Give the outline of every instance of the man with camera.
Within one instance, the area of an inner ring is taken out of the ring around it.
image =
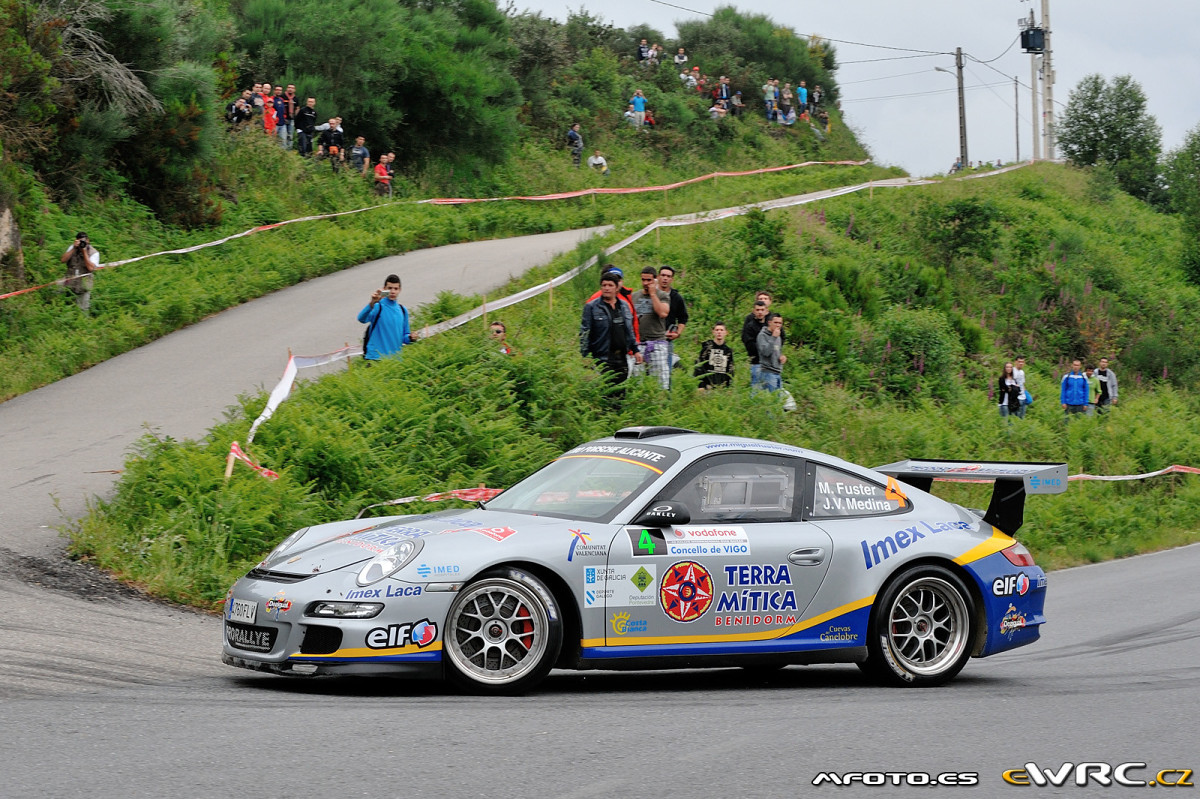
[[[363,342],[364,360],[377,361],[384,357],[399,356],[404,345],[413,344],[419,336],[411,332],[408,309],[397,301],[401,290],[401,280],[396,274],[386,276],[383,288],[374,289],[367,305],[357,315],[358,322],[368,325]]]
[[[85,232],[78,232],[74,242],[66,251],[60,260],[67,265],[65,288],[75,294],[78,307],[85,312],[90,311],[90,295],[94,279],[91,274],[100,267],[100,258],[98,250],[91,246],[88,236]]]

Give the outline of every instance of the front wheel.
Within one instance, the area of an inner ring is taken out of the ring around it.
[[[521,693],[542,680],[556,662],[562,643],[562,624],[560,611],[552,593],[537,577],[514,567],[486,573],[461,591],[450,608],[443,638],[449,676],[458,684],[476,693],[507,694]]]
[[[949,681],[962,669],[970,656],[975,622],[974,599],[958,577],[947,569],[933,565],[914,568],[902,574],[883,592],[873,611],[868,641],[869,660],[860,666],[865,672],[888,684],[903,686],[935,686]]]

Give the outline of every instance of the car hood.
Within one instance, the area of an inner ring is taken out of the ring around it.
[[[562,520],[496,511],[473,510],[469,511],[458,510],[433,514],[338,522],[312,527],[298,540],[282,552],[274,553],[261,563],[258,568],[281,574],[304,576],[332,571],[361,563],[407,539],[427,539],[436,535],[440,550],[443,545],[473,549],[482,544],[504,542],[523,528],[562,525]]]

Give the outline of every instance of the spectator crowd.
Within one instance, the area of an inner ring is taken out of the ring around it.
[[[710,118],[715,120],[744,114],[749,106],[743,97],[743,92],[732,85],[730,77],[723,75],[713,78],[701,72],[700,66],[689,66],[690,58],[684,47],[679,47],[676,53],[668,60],[661,45],[642,38],[637,46],[635,56],[637,62],[643,70],[666,68],[677,70],[682,92],[698,94],[703,100]],[[828,112],[824,105],[827,96],[819,84],[809,90],[806,80],[799,80],[795,88],[786,80],[781,87],[779,79],[771,78],[760,88],[766,119],[784,125],[791,125],[801,121],[816,125],[828,134],[831,124]],[[643,90],[636,88],[623,109],[624,120],[635,129],[645,132],[655,128],[661,123],[656,117]],[[584,145],[580,123],[572,123],[566,134],[566,144],[575,167],[582,166]],[[594,155],[601,163],[588,159],[588,165],[605,175],[609,174],[609,166],[598,149]]]
[[[226,120],[234,129],[249,126],[261,128],[266,135],[278,138],[280,146],[286,150],[295,150],[303,157],[314,157],[327,162],[334,173],[346,170],[351,174],[371,179],[377,194],[391,197],[395,156],[393,152],[382,153],[374,162],[364,137],[357,135],[350,144],[340,116],[329,117],[323,121],[317,110],[315,97],[308,97],[301,103],[294,84],[272,86],[268,83],[256,83],[227,105]]]

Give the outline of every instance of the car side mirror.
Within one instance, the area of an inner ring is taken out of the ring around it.
[[[660,528],[664,527],[686,525],[691,521],[690,511],[683,503],[675,501],[658,501],[653,503],[637,517],[632,521],[635,526]]]

